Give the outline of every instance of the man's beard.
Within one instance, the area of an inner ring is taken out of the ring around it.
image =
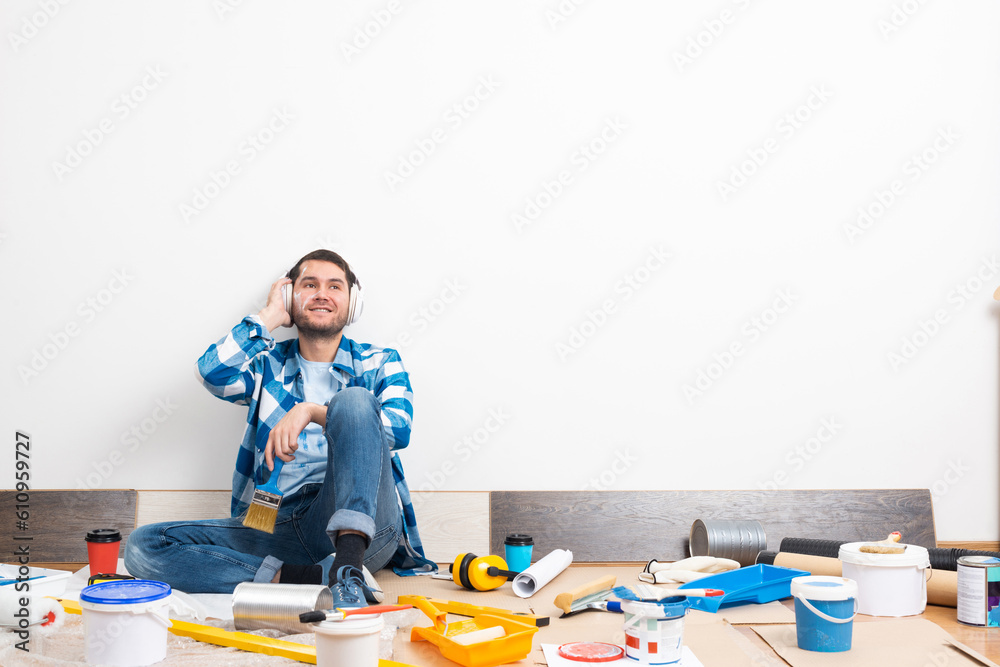
[[[299,316],[294,323],[299,330],[300,336],[312,339],[331,339],[340,334],[346,325],[347,319],[347,314],[337,315],[329,324],[324,326],[318,325],[305,321],[304,313],[300,313]]]

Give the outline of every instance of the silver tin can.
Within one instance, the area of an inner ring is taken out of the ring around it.
[[[762,525],[757,520],[706,520],[698,519],[692,525],[689,538],[689,551],[691,556],[710,556],[731,559],[739,562],[743,566],[753,565],[759,553],[767,548],[766,536]]]

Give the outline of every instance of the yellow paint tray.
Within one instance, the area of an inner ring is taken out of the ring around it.
[[[435,622],[432,627],[413,627],[411,631],[411,641],[427,641],[435,645],[444,657],[465,667],[494,667],[526,658],[531,651],[533,635],[538,629],[535,625],[488,614],[478,614],[469,619],[448,623],[446,619],[447,614],[438,610],[427,598],[417,601],[416,606]],[[502,637],[465,645],[454,641],[458,636],[499,626],[507,633]]]

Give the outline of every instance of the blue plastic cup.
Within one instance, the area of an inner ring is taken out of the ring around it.
[[[504,544],[505,558],[508,570],[514,572],[522,572],[530,566],[533,547],[533,540],[531,536],[523,534],[510,534],[506,536]]]
[[[818,652],[841,652],[850,650],[852,642],[853,621],[856,611],[858,588],[856,581],[840,577],[820,576],[805,576],[792,579],[791,592],[795,599],[797,643],[800,649]]]

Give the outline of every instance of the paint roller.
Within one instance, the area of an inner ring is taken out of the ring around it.
[[[59,602],[54,599],[25,592],[5,591],[0,592],[0,625],[16,632],[36,632],[40,635],[46,635],[54,633],[65,622],[65,613]]]

